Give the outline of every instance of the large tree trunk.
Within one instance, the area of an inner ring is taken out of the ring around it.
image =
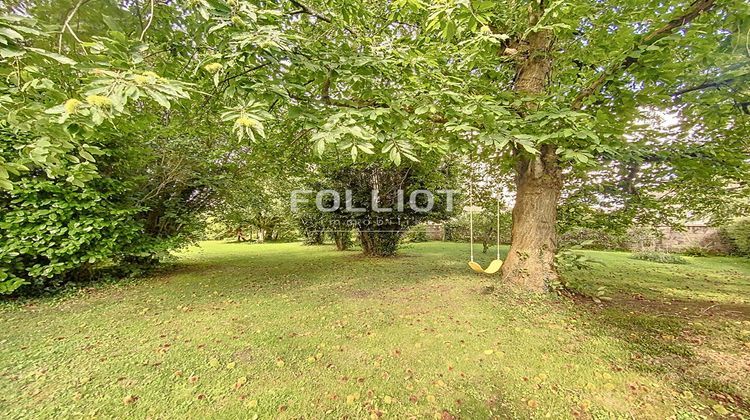
[[[503,266],[502,275],[503,280],[532,291],[544,291],[549,283],[557,280],[558,276],[554,262],[557,240],[556,229],[557,207],[562,187],[562,176],[554,145],[543,145],[538,156],[532,156],[517,150],[518,161],[516,168],[516,201],[512,215],[512,227],[511,248]],[[552,68],[551,48],[554,40],[552,32],[547,29],[531,33],[525,44],[518,46],[524,53],[524,59],[519,59],[514,88],[518,92],[532,97],[544,93]],[[530,25],[534,26],[542,14],[544,2],[540,2],[537,10],[533,11],[530,17]],[[528,107],[529,112],[536,110],[537,106],[532,102]]]
[[[562,175],[553,146],[544,146],[539,157],[531,159],[524,158],[518,163],[516,180],[517,194],[512,216],[513,221],[511,247],[503,266],[503,280],[533,291],[543,292],[549,283],[559,279],[554,263],[557,244],[556,226],[558,201],[560,197],[562,185]]]

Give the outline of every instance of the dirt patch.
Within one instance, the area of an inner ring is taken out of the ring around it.
[[[703,347],[695,347],[694,350],[699,358],[706,363],[711,372],[721,380],[737,384],[743,384],[750,375],[750,354],[744,353],[731,353]]]
[[[249,347],[248,347],[241,350],[234,352],[231,359],[242,363],[251,363],[255,359],[254,355],[254,351]]]
[[[730,303],[720,303],[709,301],[681,300],[652,300],[639,295],[619,295],[612,298],[612,300],[595,303],[589,296],[575,295],[570,298],[579,303],[591,307],[615,307],[626,311],[647,312],[653,315],[666,315],[684,318],[727,318],[737,320],[750,320],[750,305]]]
[[[358,289],[354,289],[347,292],[346,295],[347,298],[362,299],[364,299],[372,297],[379,295],[379,294],[374,293],[376,292],[372,290]]]

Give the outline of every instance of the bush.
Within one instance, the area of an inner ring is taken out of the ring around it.
[[[724,231],[731,241],[735,249],[737,254],[745,256],[750,256],[750,218],[742,218],[736,220],[725,227]]]
[[[638,252],[631,255],[631,258],[639,260],[648,261],[657,263],[670,264],[687,264],[688,262],[682,257],[678,255],[668,253],[652,251],[646,251],[642,252]]]
[[[22,286],[36,290],[58,286],[65,282],[91,279],[95,266],[125,256],[125,252],[140,235],[141,225],[132,221],[137,210],[112,204],[120,187],[110,185],[96,189],[92,183],[83,188],[76,187],[64,181],[56,182],[40,177],[30,177],[16,183],[14,191],[0,195],[2,214],[0,221],[0,236],[5,239],[0,251],[0,264],[4,269],[0,274],[0,293],[10,293]]]
[[[574,228],[560,235],[560,247],[566,247],[583,243],[588,244],[584,247],[588,249],[609,250],[626,250],[629,237],[626,235],[611,233],[603,230],[586,228],[578,228]]]
[[[407,232],[402,240],[405,242],[416,243],[424,242],[428,242],[429,238],[427,234],[427,229],[425,225],[418,225],[413,227]]]
[[[493,208],[492,211],[479,212],[474,214],[474,241],[478,243],[484,243],[492,247],[496,242],[496,230],[497,216]],[[445,234],[446,241],[463,242],[468,242],[470,238],[470,218],[468,212],[463,212],[444,224]],[[500,244],[506,244],[510,243],[511,237],[511,213],[506,211],[501,211],[500,218]]]
[[[656,248],[663,237],[663,233],[653,227],[641,226],[635,226],[628,229],[626,234],[627,238],[626,245],[627,249],[642,251]]]
[[[681,253],[687,256],[696,257],[706,257],[716,254],[710,251],[709,250],[699,246],[691,246],[684,249]]]

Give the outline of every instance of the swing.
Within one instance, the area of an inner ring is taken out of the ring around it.
[[[468,263],[469,267],[474,271],[478,273],[489,274],[495,274],[501,269],[503,262],[500,258],[500,252],[499,248],[500,242],[499,226],[500,214],[500,201],[498,196],[497,203],[497,218],[496,235],[497,239],[496,250],[496,259],[493,260],[486,269],[483,269],[480,264],[474,261],[473,238],[473,196],[470,185],[470,207],[469,211],[470,215],[470,260]]]

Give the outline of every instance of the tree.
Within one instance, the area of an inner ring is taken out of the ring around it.
[[[490,3],[447,3],[435,5],[428,21],[443,31],[443,40],[457,39],[457,45],[469,45],[478,38],[488,40],[496,46],[487,48],[488,43],[459,56],[471,60],[463,68],[488,81],[504,80],[491,86],[510,88],[515,92],[508,110],[513,119],[503,118],[512,129],[511,156],[516,176],[516,200],[513,212],[512,246],[503,268],[503,280],[534,290],[544,290],[545,283],[557,281],[555,266],[557,208],[563,190],[565,173],[596,159],[609,160],[628,157],[629,146],[623,137],[627,123],[633,122],[643,106],[673,107],[674,99],[669,94],[692,81],[691,69],[701,68],[711,45],[716,47],[739,35],[735,29],[728,33],[718,29],[728,27],[723,18],[748,7],[737,3],[725,3],[721,11],[712,0],[680,5],[667,5],[670,17],[662,23],[653,23],[654,8],[631,2],[609,9],[580,2],[540,2],[529,4],[528,9],[510,7],[502,11]],[[742,56],[726,51],[721,58],[713,60],[712,71],[723,72],[742,64]],[[740,156],[743,149],[712,135],[710,141]],[[472,128],[489,137],[487,124],[474,118]],[[489,97],[502,98],[508,94],[482,89]],[[707,31],[689,31],[689,25],[697,19],[699,26]],[[724,123],[735,118],[725,111],[720,118]],[[491,69],[487,64],[507,67],[503,70]],[[680,56],[677,65],[669,63],[675,56]],[[529,127],[519,127],[519,123],[531,123]],[[703,172],[701,180],[710,178]]]
[[[427,5],[408,1],[374,5],[346,2],[330,2],[325,13],[319,12],[323,4],[298,5],[293,15],[310,15],[309,22],[323,22],[310,29],[302,23],[297,27],[308,35],[318,29],[326,34],[294,51],[301,71],[293,76],[307,75],[304,90],[290,90],[289,97],[297,104],[305,103],[319,111],[320,128],[311,138],[319,152],[332,144],[356,154],[364,150],[380,149],[398,164],[404,158],[417,160],[423,150],[468,150],[459,145],[491,147],[503,152],[502,161],[511,163],[517,179],[511,250],[503,269],[503,279],[538,292],[559,277],[553,261],[557,247],[557,211],[567,175],[614,161],[630,162],[649,149],[650,144],[630,145],[625,135],[647,107],[678,112],[683,144],[711,146],[726,154],[746,157],[747,147],[736,138],[746,124],[746,92],[740,87],[747,78],[747,59],[742,54],[742,16],[747,16],[748,5],[738,1],[717,3],[711,0],[700,0],[690,3],[655,3],[635,1],[613,5],[584,2],[537,1],[525,7],[512,3],[448,1]],[[705,102],[685,95],[699,96],[718,87],[727,89],[723,98],[712,101],[721,111],[709,118],[701,109]],[[696,175],[703,185],[716,173],[712,169]],[[724,184],[737,177],[720,166]],[[686,159],[670,167],[675,170],[696,160]],[[697,140],[695,130],[708,122],[708,127]],[[696,80],[709,75],[715,82]]]
[[[447,203],[447,195],[441,195],[436,192],[450,189],[453,177],[451,165],[446,162],[440,163],[440,157],[434,157],[428,163],[411,163],[398,166],[377,161],[360,162],[355,164],[333,160],[322,163],[319,168],[322,178],[310,188],[316,192],[324,190],[334,191],[338,198],[333,198],[333,193],[324,195],[321,200],[322,207],[332,211],[319,211],[309,199],[307,215],[318,213],[317,223],[312,226],[322,225],[332,235],[339,249],[347,249],[346,243],[351,231],[356,230],[363,253],[369,256],[389,256],[394,255],[403,236],[412,226],[427,220],[438,221],[446,218],[453,212]],[[433,194],[432,198],[416,190],[426,190]]]

